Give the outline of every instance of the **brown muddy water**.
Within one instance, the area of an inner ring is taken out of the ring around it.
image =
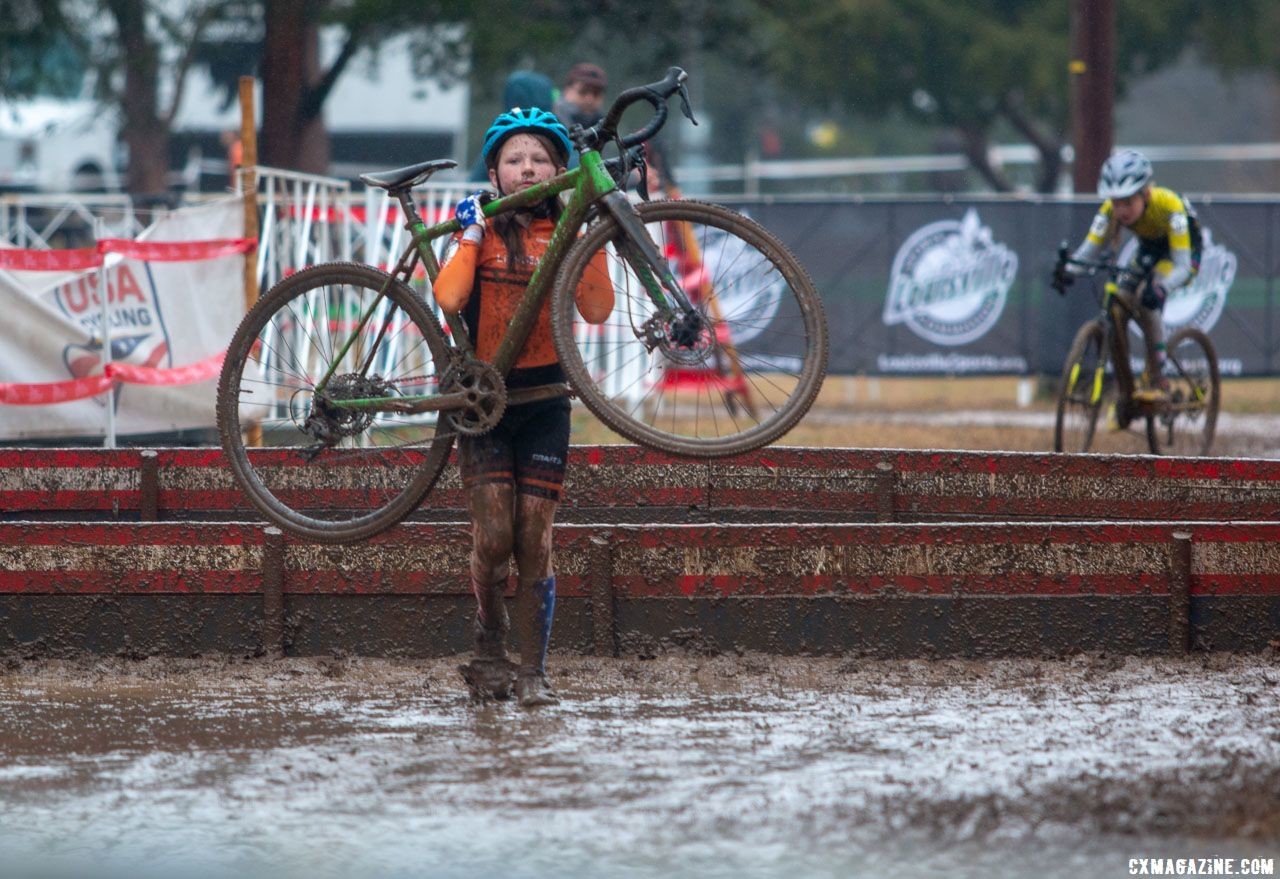
[[[1280,658],[1209,655],[1182,659],[1082,656],[1062,660],[872,661],[817,658],[664,656],[647,661],[552,656],[551,667],[564,704],[529,713],[509,704],[472,705],[464,694],[452,660],[413,663],[360,659],[18,662],[0,670],[0,876],[549,877],[1129,876],[1129,858],[1247,857],[1280,860]]]

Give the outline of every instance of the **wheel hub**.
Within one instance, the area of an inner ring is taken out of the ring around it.
[[[325,444],[333,445],[342,439],[360,434],[372,425],[377,413],[372,411],[339,405],[343,401],[387,396],[394,392],[394,386],[377,376],[363,376],[353,373],[333,377],[323,391],[315,394],[311,399],[311,405],[300,429]]]

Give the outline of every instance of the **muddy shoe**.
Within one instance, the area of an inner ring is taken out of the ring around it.
[[[516,680],[516,666],[505,659],[478,657],[466,664],[458,667],[474,699],[482,701],[494,700],[503,701],[511,698]]]
[[[530,671],[521,671],[517,678],[515,685],[515,693],[521,707],[528,708],[556,704],[560,701],[558,696],[551,688],[544,674]]]

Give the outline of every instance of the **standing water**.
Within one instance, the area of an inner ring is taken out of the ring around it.
[[[1130,858],[1223,858],[1264,869],[1280,855],[1280,668],[1275,656],[971,661],[871,661],[750,655],[608,660],[553,656],[551,667],[563,704],[530,712],[508,703],[471,704],[453,661],[403,662],[364,659],[11,661],[0,679],[0,871],[4,876],[541,877],[739,877],[1130,876]]]

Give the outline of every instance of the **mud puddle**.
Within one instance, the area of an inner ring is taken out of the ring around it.
[[[1121,876],[1134,857],[1280,857],[1280,662],[1274,656],[907,662],[749,657],[666,656],[650,661],[552,657],[563,705],[529,713],[507,704],[473,706],[463,695],[453,660],[416,663],[369,660],[168,660],[26,663],[0,674],[0,858],[4,875],[76,876],[708,876],[712,877]]]

